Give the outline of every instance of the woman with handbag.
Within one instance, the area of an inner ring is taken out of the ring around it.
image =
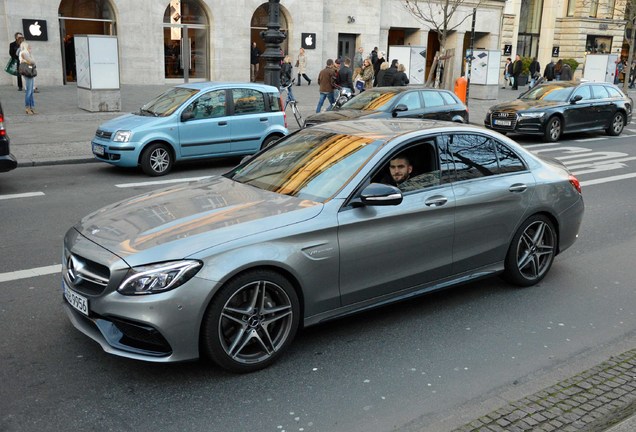
[[[25,98],[25,102],[26,114],[37,114],[34,110],[35,103],[34,102],[34,77],[37,75],[35,62],[31,53],[31,46],[25,41],[23,41],[20,46],[19,62],[20,60],[19,71],[20,75],[24,78]]]
[[[298,75],[297,86],[301,86],[301,75],[307,82],[309,86],[311,84],[311,80],[306,74],[306,59],[305,52],[304,48],[300,48],[300,49],[296,63],[296,67],[298,68]]]

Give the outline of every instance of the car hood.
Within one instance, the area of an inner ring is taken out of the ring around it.
[[[505,102],[495,105],[490,108],[491,111],[516,111],[537,109],[553,107],[568,104],[565,102],[552,101],[538,100],[525,100],[517,99],[517,100]]]
[[[337,110],[327,111],[309,116],[307,119],[308,122],[322,123],[343,120],[348,120],[365,118],[369,118],[374,116],[378,116],[383,113],[381,111],[373,110],[364,110],[342,109]]]
[[[224,177],[215,176],[205,180],[150,192],[103,208],[83,218],[75,227],[77,231],[90,240],[122,258],[132,266],[187,257],[205,249],[233,240],[308,220],[318,215],[324,206],[320,203],[266,191],[230,180]]]
[[[100,124],[99,129],[110,132],[114,132],[120,130],[133,130],[137,128],[155,124],[163,121],[166,117],[143,116],[130,113],[112,119]]]

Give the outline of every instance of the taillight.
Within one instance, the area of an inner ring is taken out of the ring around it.
[[[4,118],[2,114],[0,114],[0,136],[4,136],[6,135],[6,131],[4,125]]]
[[[280,105],[282,112],[283,110],[284,116],[284,127],[287,128],[287,120],[286,115],[285,106],[283,102],[283,98],[282,95],[279,95]]]
[[[572,186],[580,193],[582,192],[581,189],[580,181],[573,175],[570,174],[569,177],[569,181]]]

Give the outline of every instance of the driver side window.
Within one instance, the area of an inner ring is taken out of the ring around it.
[[[404,193],[418,191],[432,186],[436,186],[440,184],[440,175],[439,162],[437,152],[437,147],[434,139],[430,139],[399,151],[391,156],[389,160],[385,162],[380,171],[372,178],[372,182],[381,183],[397,186]]]
[[[422,106],[419,94],[416,90],[412,92],[409,92],[403,96],[400,100],[398,104],[402,104],[406,105],[409,111],[413,110],[417,110],[422,108]]]
[[[589,86],[584,86],[579,88],[574,92],[573,97],[579,95],[581,95],[583,101],[592,99],[591,91]]]
[[[193,102],[187,109],[189,111],[191,110],[193,114],[193,119],[206,119],[226,116],[226,103],[225,90],[218,90],[216,91],[210,92],[203,95]]]

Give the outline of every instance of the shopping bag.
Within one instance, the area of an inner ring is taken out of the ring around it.
[[[9,74],[16,76],[18,75],[18,63],[16,59],[10,58],[5,67],[4,70]]]

